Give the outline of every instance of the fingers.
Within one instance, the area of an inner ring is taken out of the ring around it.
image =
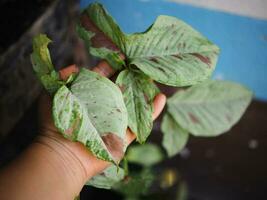
[[[108,78],[115,74],[116,71],[105,61],[104,60],[102,61],[96,66],[91,70],[93,71],[101,75],[101,76],[108,77]],[[125,58],[126,57],[122,54],[118,55],[120,56],[120,58],[124,60]]]
[[[79,68],[74,64],[75,65],[71,65],[67,67],[60,70],[59,73],[61,79],[63,80],[67,80],[69,76],[73,73],[77,73],[79,70]]]
[[[154,111],[152,115],[153,120],[154,120],[159,116],[163,109],[166,103],[166,97],[163,93],[159,93],[154,99],[153,105],[154,107]]]
[[[126,145],[127,146],[131,144],[136,138],[136,135],[128,128],[127,127],[125,139]]]
[[[116,71],[104,60],[100,62],[96,65],[96,66],[92,68],[92,72],[93,71],[97,73],[102,76],[110,78],[108,77],[110,77],[115,74]],[[67,79],[72,73],[76,73],[80,70],[79,69],[76,65],[71,65],[63,69],[62,69],[59,71],[60,77],[62,80],[67,80]],[[123,60],[125,58],[124,55],[120,54],[120,56]]]
[[[115,72],[111,66],[105,61],[101,61],[101,62],[94,67],[93,67],[92,71],[93,71],[97,73],[102,76],[107,77],[111,77]],[[72,73],[76,73],[80,70],[79,69],[76,65],[71,65],[63,69],[62,69],[59,71],[60,77],[62,80],[67,80],[67,79]]]
[[[100,63],[95,66],[92,70],[93,71],[101,75],[102,76],[107,77],[111,77],[115,72],[115,70],[105,61],[101,61]]]
[[[115,72],[111,66],[105,61],[101,61],[101,62],[94,67],[93,67],[92,71],[96,72],[97,73],[102,76],[107,77],[111,77]],[[67,80],[67,79],[72,73],[76,73],[80,70],[79,69],[76,65],[71,65],[67,67],[62,69],[59,71],[60,77],[63,80]]]

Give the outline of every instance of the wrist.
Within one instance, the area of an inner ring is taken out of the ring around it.
[[[50,152],[54,154],[54,157],[57,157],[58,161],[57,160],[57,165],[67,165],[69,172],[67,172],[70,178],[75,175],[75,177],[80,177],[79,180],[84,185],[88,179],[101,172],[111,163],[99,159],[94,156],[84,145],[78,142],[73,142],[65,138],[59,133],[56,131],[50,130],[46,130],[44,134],[42,134],[37,138],[36,142],[45,146],[48,148]]]
[[[9,191],[11,192],[2,198],[5,199],[22,199],[20,200],[29,199],[74,199],[80,192],[84,184],[87,179],[87,175],[83,166],[80,162],[77,157],[73,155],[73,151],[68,148],[65,143],[62,143],[61,138],[56,136],[41,135],[16,159],[4,168],[2,170],[0,174],[0,192]],[[12,187],[15,181],[17,186],[18,187]]]

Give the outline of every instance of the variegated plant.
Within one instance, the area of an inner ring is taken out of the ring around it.
[[[192,86],[187,89],[180,90],[167,101],[168,108],[164,116],[162,125],[163,139],[162,144],[169,156],[175,156],[185,146],[190,134],[197,136],[216,136],[229,130],[240,118],[252,99],[252,93],[247,89],[239,84],[227,81],[208,80],[215,68],[219,52],[219,48],[190,26],[176,18],[168,16],[159,16],[156,20],[144,33],[124,34],[114,20],[100,4],[94,3],[82,12],[77,28],[78,35],[83,39],[89,54],[107,61],[113,69],[119,72],[116,82],[117,85],[93,72],[83,69],[77,74],[72,76],[66,81],[61,81],[52,64],[47,46],[50,41],[45,35],[40,35],[35,38],[33,44],[32,62],[34,70],[44,86],[53,97],[53,116],[56,127],[66,138],[83,143],[92,152],[99,158],[110,162],[117,163],[118,159],[124,152],[124,137],[127,126],[136,134],[138,143],[144,143],[151,132],[152,126],[153,99],[159,92],[156,82],[169,86],[181,87]],[[125,174],[122,168],[115,171],[114,164],[100,175],[93,178],[88,184],[102,188],[118,188],[117,182],[124,178]],[[163,158],[160,150],[150,144],[141,148],[135,148],[129,151],[128,160],[146,165],[146,161],[151,160],[153,164]],[[116,143],[116,150],[111,152],[106,140],[111,140]]]

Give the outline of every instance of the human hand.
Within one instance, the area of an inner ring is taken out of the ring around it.
[[[4,168],[0,170],[0,198],[3,199],[29,200],[34,199],[44,200],[49,199],[67,199],[72,200],[79,195],[82,188],[88,179],[101,172],[111,164],[97,158],[82,144],[78,142],[73,142],[64,138],[58,131],[54,125],[51,115],[51,98],[47,95],[43,95],[40,100],[40,118],[40,133],[36,140],[17,158]],[[154,100],[154,108],[153,119],[157,118],[164,106],[166,101],[165,95],[159,93]],[[114,72],[110,66],[105,61],[101,61],[93,70],[103,76],[110,77]],[[74,65],[66,68],[60,71],[61,79],[65,79],[72,73],[78,72],[78,68]],[[127,128],[126,139],[128,145],[135,139],[135,135]]]
[[[85,148],[81,143],[77,142],[72,142],[64,138],[58,131],[54,125],[51,115],[51,98],[47,95],[43,95],[40,101],[40,120],[41,134],[37,141],[43,144],[48,145],[52,148],[57,149],[57,151],[68,151],[75,158],[71,158],[77,161],[84,172],[83,173],[83,180],[86,181],[93,176],[103,171],[111,163],[98,159]],[[156,119],[163,109],[166,101],[166,98],[164,94],[160,93],[155,97],[154,102],[154,112],[152,116],[153,120]],[[110,66],[104,60],[95,67],[92,70],[98,73],[103,76],[108,77],[112,76],[114,72]],[[60,75],[61,79],[65,80],[73,73],[77,73],[78,69],[74,64],[60,71]],[[134,133],[128,128],[126,134],[126,142],[128,146],[136,137]]]

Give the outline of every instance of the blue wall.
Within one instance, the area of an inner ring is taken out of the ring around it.
[[[214,74],[214,78],[222,78],[227,80],[231,80],[239,82],[247,86],[253,90],[257,98],[263,100],[267,100],[267,21],[254,19],[216,11],[180,4],[159,0],[103,0],[98,2],[103,3],[109,12],[115,19],[125,32],[130,33],[144,31],[155,19],[158,15],[163,14],[175,16],[185,21],[202,33],[221,48],[221,54]],[[85,7],[93,0],[81,0],[81,8]]]

